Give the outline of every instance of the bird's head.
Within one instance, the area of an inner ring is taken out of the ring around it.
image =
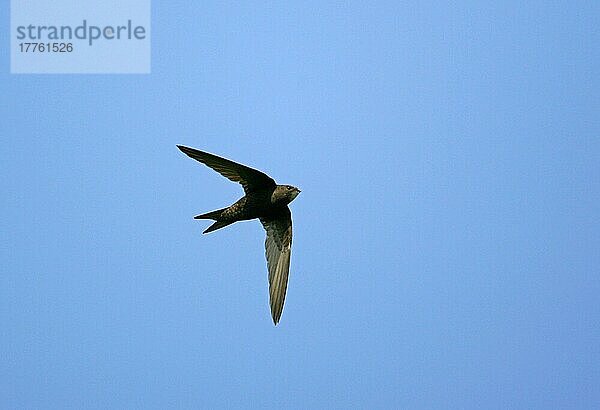
[[[272,202],[284,203],[287,204],[293,201],[298,195],[301,191],[297,188],[290,185],[277,185],[272,195]]]

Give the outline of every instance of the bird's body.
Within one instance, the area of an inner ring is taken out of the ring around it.
[[[233,204],[227,207],[196,216],[195,219],[210,219],[216,221],[203,232],[208,233],[224,227],[238,221],[260,219],[267,233],[265,244],[269,276],[271,311],[274,323],[278,324],[282,311],[288,282],[292,235],[291,213],[287,205],[297,197],[301,190],[289,185],[277,185],[273,179],[261,172],[218,156],[190,148],[178,145],[179,149],[187,155],[205,164],[229,179],[240,183],[244,187],[245,195]]]

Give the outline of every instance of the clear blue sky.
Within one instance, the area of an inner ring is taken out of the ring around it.
[[[1,8],[0,98],[0,210],[0,323],[0,408],[186,408],[213,407],[313,408],[592,408],[600,403],[600,72],[600,7],[598,2],[382,2],[376,4],[303,2],[293,6],[276,3],[152,2],[152,75],[9,75],[7,6]],[[209,235],[200,235],[208,223],[192,220],[193,215],[225,206],[241,196],[241,188],[177,151],[177,143],[213,152],[255,167],[303,190],[292,206],[295,231],[290,284],[281,323],[274,328],[269,314],[263,229],[257,221],[237,224]]]

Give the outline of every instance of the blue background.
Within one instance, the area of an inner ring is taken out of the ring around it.
[[[154,1],[152,13],[152,75],[10,75],[8,30],[1,30],[0,169],[1,249],[0,302],[1,337],[0,404],[2,408],[149,408],[250,407],[285,408],[593,408],[600,403],[600,276],[600,195],[599,2],[567,2],[380,2],[375,4],[304,2],[295,6],[272,3],[174,3]],[[243,222],[203,237],[207,223],[192,220],[193,215],[225,206],[241,196],[241,188],[179,152],[176,143],[200,148],[264,170],[280,182],[300,186],[302,194],[292,203],[295,232],[288,296],[280,325],[274,328],[269,314],[263,229],[258,222]],[[3,7],[0,17],[8,26],[8,9]]]

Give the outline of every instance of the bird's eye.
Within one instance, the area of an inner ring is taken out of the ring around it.
[[[289,186],[285,187],[288,189],[286,190],[291,190],[291,187]]]

